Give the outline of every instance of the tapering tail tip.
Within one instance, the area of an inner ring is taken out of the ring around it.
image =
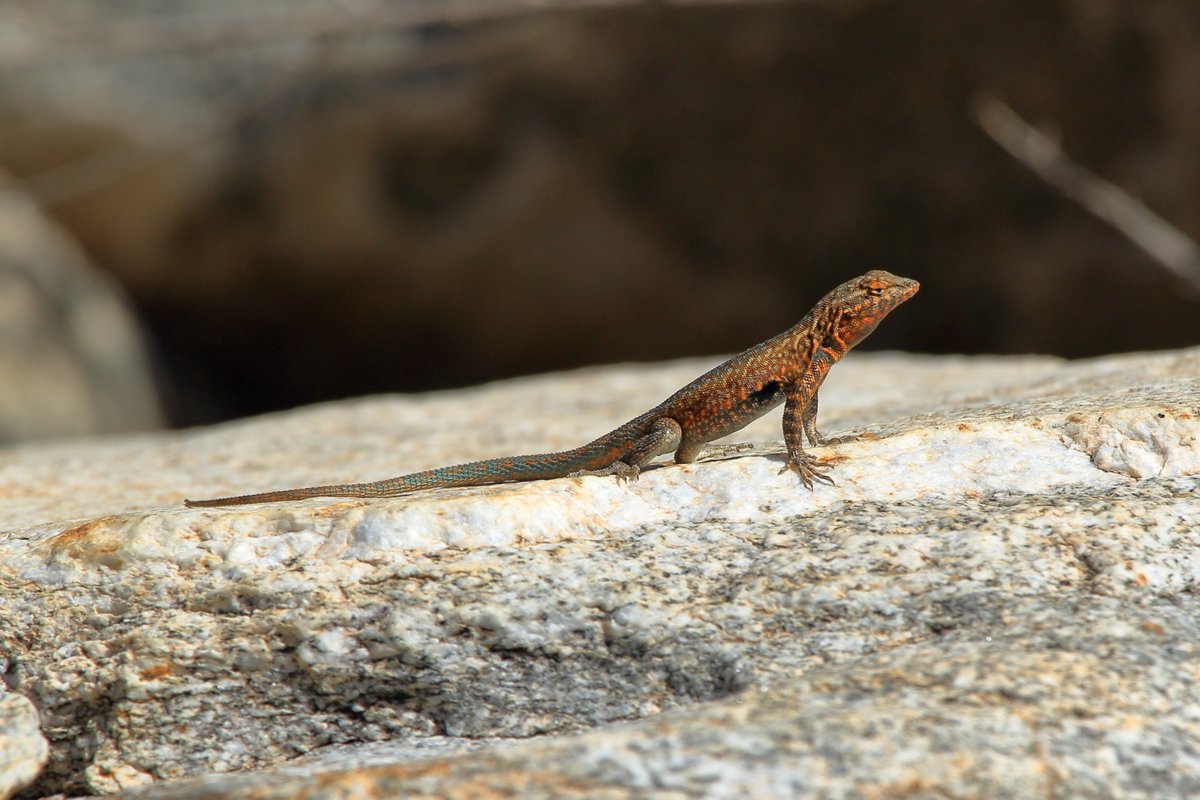
[[[212,498],[199,500],[185,499],[184,504],[187,508],[208,507],[220,507],[240,505],[295,501],[318,497],[355,497],[388,496],[377,494],[364,494],[358,485],[332,485],[271,491],[253,494]]]
[[[213,507],[221,507],[251,503],[266,502],[272,499],[268,496],[264,495],[247,495],[245,496],[221,497],[201,500],[185,499],[184,506],[188,508]]]

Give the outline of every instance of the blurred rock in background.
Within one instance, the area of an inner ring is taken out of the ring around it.
[[[975,97],[987,92],[1059,139],[1067,153],[1197,239],[1200,225],[1200,6],[1188,0],[1019,0],[991,5],[889,0],[788,3],[531,5],[346,2],[38,3],[29,0],[0,7],[0,160],[127,293],[156,341],[173,424],[196,423],[347,395],[456,385],[580,364],[739,350],[793,323],[819,295],[846,278],[876,266],[919,278],[924,288],[906,321],[879,331],[870,346],[941,352],[1037,352],[1073,356],[1188,345],[1200,341],[1200,308],[1189,291],[1123,237],[1048,186],[984,135],[970,114]]]
[[[161,426],[162,419],[142,333],[121,291],[89,262],[72,239],[16,191],[4,189],[0,184],[0,444],[51,436],[101,434]]]

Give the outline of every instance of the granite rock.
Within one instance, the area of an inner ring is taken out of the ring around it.
[[[438,463],[574,445],[642,411],[712,362],[598,369],[415,397],[386,397],[324,406],[192,432],[11,449],[0,464],[0,650],[9,687],[35,702],[52,751],[34,793],[130,791],[144,797],[405,795],[638,796],[1180,796],[1200,790],[1200,712],[1196,532],[1200,500],[1200,349],[1084,361],[852,355],[832,373],[822,396],[822,429],[862,433],[857,441],[815,451],[831,462],[837,486],[805,491],[783,466],[776,414],[741,432],[754,450],[704,463],[647,469],[635,483],[589,478],[422,493],[390,500],[329,499],[224,509],[182,509],[181,497],[383,476]]]
[[[37,775],[48,758],[48,746],[39,729],[37,711],[31,702],[21,695],[7,694],[0,687],[0,798],[8,798],[16,791],[29,784]],[[0,672],[4,671],[4,661],[0,657]]]

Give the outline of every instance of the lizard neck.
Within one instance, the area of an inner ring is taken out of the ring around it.
[[[827,298],[816,306],[796,325],[784,334],[795,355],[795,363],[799,365],[800,374],[808,373],[810,367],[819,363],[824,364],[822,371],[827,372],[830,367],[844,356],[854,344],[845,341],[839,334],[841,313],[836,303]]]

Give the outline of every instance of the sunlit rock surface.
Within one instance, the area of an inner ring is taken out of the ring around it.
[[[1200,350],[1077,361],[852,355],[834,370],[821,396],[823,432],[863,434],[857,441],[817,450],[838,483],[807,492],[784,466],[777,413],[741,432],[755,449],[719,460],[647,469],[636,482],[586,478],[421,493],[389,500],[324,499],[223,509],[183,509],[182,498],[376,477],[491,455],[561,449],[590,439],[649,407],[714,363],[707,361],[590,370],[445,393],[342,403],[181,434],[53,444],[5,451],[0,469],[0,651],[9,688],[35,702],[52,752],[33,792],[102,793],[131,788],[152,797],[339,795],[642,795],[653,792],[730,797],[795,795],[1174,796],[1199,791],[1200,617],[1192,600],[1200,575],[1194,527],[1200,511]]]

